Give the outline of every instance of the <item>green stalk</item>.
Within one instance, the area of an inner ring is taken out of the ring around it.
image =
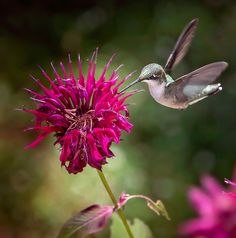
[[[116,209],[118,206],[118,205],[115,197],[105,177],[102,171],[98,170],[97,171],[99,176],[109,196],[115,207]],[[122,221],[125,228],[130,238],[134,238],[134,235],[133,235],[126,218],[124,213],[122,209],[118,209],[117,212],[119,216]]]

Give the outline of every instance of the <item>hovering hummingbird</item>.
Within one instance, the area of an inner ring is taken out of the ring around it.
[[[198,19],[194,19],[186,26],[180,35],[170,55],[164,68],[160,65],[156,63],[152,63],[145,66],[142,70],[138,78],[119,92],[122,92],[137,83],[144,82],[148,84],[149,90],[151,95],[155,101],[165,106],[176,109],[184,109],[193,104],[198,102],[203,99],[207,98],[209,96],[217,93],[223,89],[220,83],[212,84],[225,69],[229,65],[225,62],[217,62],[206,65],[196,70],[177,79],[173,79],[170,75],[173,69],[181,60],[186,54],[198,25]]]

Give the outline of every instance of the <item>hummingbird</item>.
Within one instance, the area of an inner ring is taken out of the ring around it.
[[[222,87],[220,83],[212,84],[220,75],[225,70],[228,65],[226,62],[216,62],[208,64],[176,79],[171,76],[172,71],[174,68],[182,59],[186,55],[196,30],[198,23],[198,19],[192,19],[183,30],[178,39],[166,63],[164,68],[160,65],[156,63],[152,63],[144,66],[138,78],[119,92],[121,93],[130,87],[140,82],[144,82],[147,83],[151,95],[155,101],[167,107],[181,110],[204,99],[221,91]]]

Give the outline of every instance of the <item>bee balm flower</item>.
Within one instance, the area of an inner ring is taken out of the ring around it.
[[[106,79],[105,74],[112,60],[112,57],[105,67],[98,80],[95,80],[96,61],[97,49],[89,63],[87,76],[83,75],[80,57],[78,59],[78,68],[79,74],[78,79],[73,72],[72,63],[69,55],[69,72],[67,72],[63,64],[60,64],[63,74],[62,76],[58,74],[52,63],[51,65],[55,76],[55,80],[50,78],[45,71],[41,69],[43,75],[50,84],[50,88],[45,87],[40,81],[32,77],[42,90],[42,94],[29,89],[25,89],[34,96],[31,98],[37,103],[36,109],[24,109],[24,111],[31,113],[35,116],[35,124],[31,129],[40,133],[36,140],[29,144],[26,148],[34,147],[45,138],[48,134],[53,133],[56,138],[55,144],[59,144],[61,148],[61,153],[60,157],[61,165],[66,167],[67,171],[75,174],[82,171],[87,164],[97,169],[101,170],[102,166],[107,163],[107,159],[114,155],[110,149],[112,142],[119,143],[122,131],[130,132],[132,128],[132,124],[128,121],[129,114],[125,100],[133,94],[118,93],[119,87],[132,75],[130,74],[118,83],[118,68],[112,72],[110,76]]]
[[[218,182],[215,178],[208,176],[202,178],[202,188],[193,187],[189,191],[189,198],[194,208],[198,212],[198,217],[190,220],[184,223],[180,228],[180,233],[186,237],[203,238],[232,238],[236,237],[236,204],[234,199],[232,199],[224,194],[224,188]],[[231,192],[231,189],[227,191]]]

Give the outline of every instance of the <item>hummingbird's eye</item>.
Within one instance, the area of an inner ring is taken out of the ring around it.
[[[157,80],[159,77],[160,79],[160,74],[154,74],[148,79]]]

